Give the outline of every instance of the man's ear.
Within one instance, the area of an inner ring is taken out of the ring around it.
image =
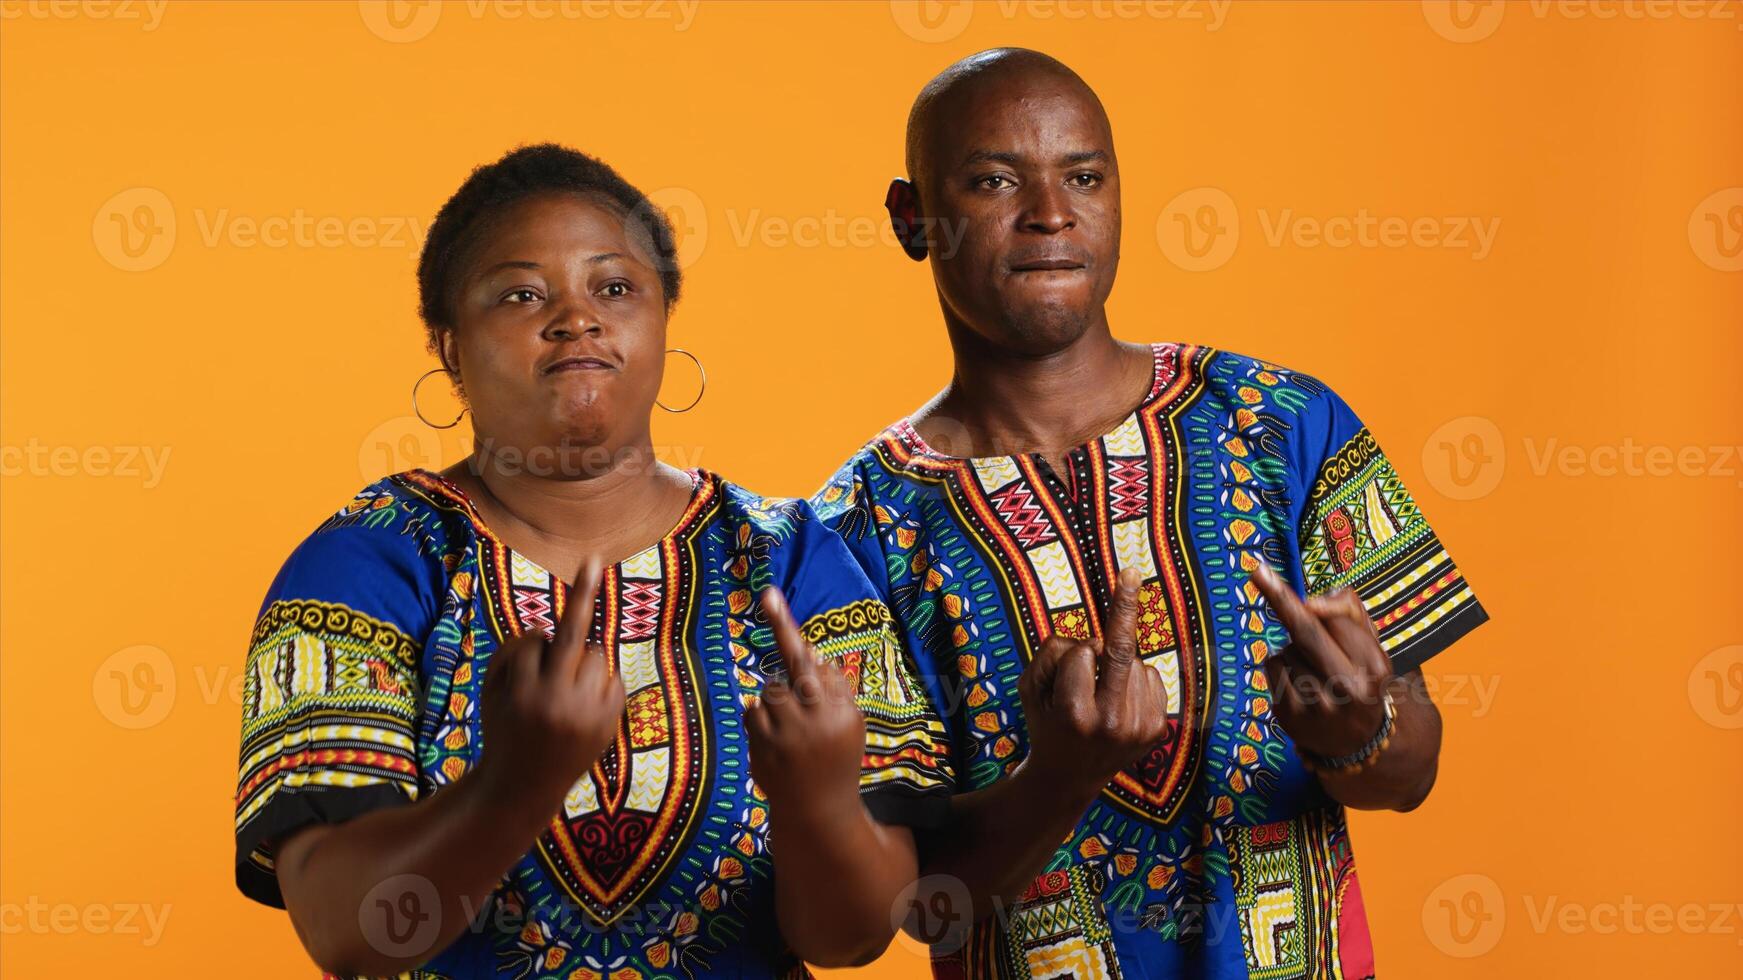
[[[923,261],[927,258],[928,250],[925,231],[918,217],[919,202],[917,193],[912,183],[905,179],[897,178],[891,181],[886,195],[885,206],[888,212],[892,229],[907,256],[916,261]]]

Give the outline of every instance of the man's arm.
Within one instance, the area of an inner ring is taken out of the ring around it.
[[[973,905],[971,909],[951,909],[951,896],[941,887],[918,895],[905,928],[917,938],[934,943],[1015,901],[1047,867],[1059,846],[1114,775],[1143,756],[1167,730],[1166,692],[1160,676],[1136,658],[1139,575],[1130,568],[1121,573],[1101,641],[1077,641],[1057,636],[1047,639],[1019,681],[1030,743],[1028,757],[1010,778],[953,799],[949,824],[921,839],[921,873],[957,883]]]
[[[1441,740],[1441,718],[1418,669],[1396,677],[1365,609],[1354,592],[1345,590],[1301,600],[1268,566],[1260,565],[1253,579],[1291,636],[1290,646],[1268,658],[1264,665],[1276,714],[1299,748],[1325,759],[1359,752],[1383,728],[1385,694],[1391,693],[1395,715],[1390,738],[1368,766],[1344,770],[1315,769],[1322,786],[1338,802],[1360,809],[1410,810],[1421,804],[1435,783]]]
[[[1330,795],[1344,805],[1359,809],[1388,809],[1406,812],[1416,808],[1427,798],[1436,780],[1442,736],[1441,717],[1418,668],[1391,679],[1389,688],[1395,704],[1396,718],[1390,742],[1372,766],[1355,773],[1319,773],[1320,782]]]

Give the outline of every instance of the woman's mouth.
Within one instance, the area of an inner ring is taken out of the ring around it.
[[[545,368],[543,373],[547,375],[575,371],[614,370],[614,366],[602,358],[590,356],[566,357],[553,363]]]

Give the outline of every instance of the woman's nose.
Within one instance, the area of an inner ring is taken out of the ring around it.
[[[543,332],[544,338],[551,341],[562,341],[573,340],[590,333],[596,334],[604,330],[593,310],[584,305],[576,305],[566,305],[558,311]]]

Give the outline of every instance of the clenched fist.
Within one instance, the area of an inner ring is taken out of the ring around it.
[[[1165,733],[1168,720],[1166,690],[1159,674],[1137,659],[1137,624],[1139,577],[1135,569],[1122,570],[1100,640],[1077,640],[1056,635],[1047,638],[1020,678],[1019,690],[1030,738],[1029,754],[1022,766],[1041,772],[1045,780],[1079,797],[1091,797],[1120,771],[1139,760]]]
[[[491,658],[482,696],[482,720],[485,748],[477,773],[493,786],[493,796],[553,812],[569,789],[595,763],[617,734],[624,709],[625,691],[598,644],[588,642],[601,571],[597,562],[587,563],[569,593],[569,604],[549,641],[538,631],[528,631],[504,643]]]
[[[865,741],[865,721],[855,701],[855,687],[839,667],[824,663],[802,636],[778,588],[765,591],[761,603],[774,629],[778,651],[787,671],[787,679],[771,681],[744,712],[753,778],[776,808],[857,801],[858,780]]]

